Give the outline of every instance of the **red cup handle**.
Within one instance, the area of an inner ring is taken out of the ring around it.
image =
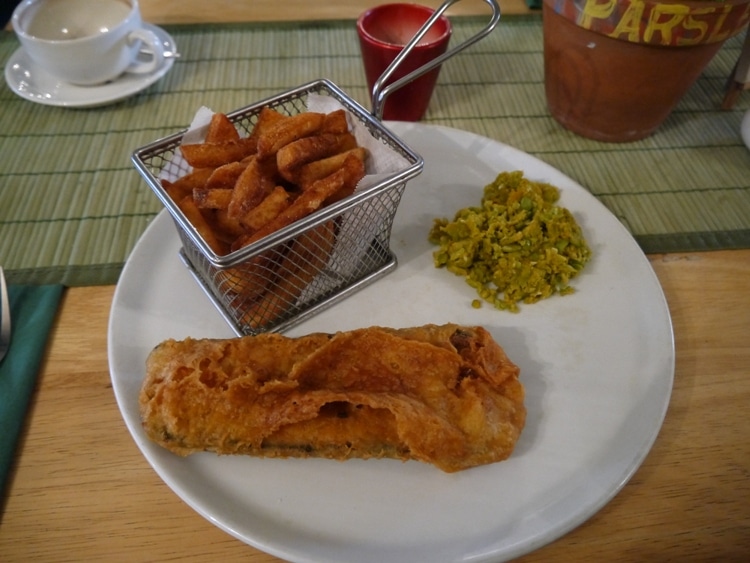
[[[500,19],[500,8],[496,0],[483,0],[492,8],[492,14],[489,23],[478,33],[462,43],[401,78],[384,87],[385,83],[417,44],[442,14],[452,5],[461,0],[446,0],[432,15],[417,32],[381,75],[373,86],[372,95],[372,108],[371,112],[378,120],[382,120],[382,116],[386,98],[393,92],[437,67],[456,54],[487,36],[496,26]]]

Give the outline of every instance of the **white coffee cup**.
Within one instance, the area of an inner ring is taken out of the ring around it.
[[[23,0],[16,8],[12,17],[12,26],[23,48],[36,65],[63,81],[78,85],[97,85],[114,79],[126,72],[142,74],[153,72],[164,63],[164,47],[158,36],[144,27],[137,0]],[[138,56],[141,49],[151,54],[149,61],[140,61]]]

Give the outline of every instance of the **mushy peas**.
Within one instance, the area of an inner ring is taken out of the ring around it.
[[[533,303],[556,294],[565,295],[575,291],[569,284],[591,258],[591,252],[573,215],[566,209],[557,205],[560,190],[549,184],[529,181],[520,171],[499,173],[495,181],[485,187],[480,206],[460,209],[452,220],[436,219],[429,235],[430,242],[441,247],[434,252],[434,265],[464,277],[469,285],[475,288],[481,298],[500,309],[518,312],[518,302]],[[481,301],[474,299],[473,307],[481,307]]]

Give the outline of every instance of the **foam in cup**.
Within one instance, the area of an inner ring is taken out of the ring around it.
[[[27,12],[22,20],[22,25],[28,34],[41,39],[57,41],[62,40],[73,40],[88,37],[107,32],[127,18],[132,6],[124,0],[55,0],[55,1],[36,4]]]

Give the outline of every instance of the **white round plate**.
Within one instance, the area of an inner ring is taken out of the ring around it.
[[[78,86],[59,80],[37,66],[22,48],[18,48],[5,65],[5,78],[8,85],[15,93],[26,100],[45,105],[75,108],[95,107],[110,104],[138,93],[162,78],[173,67],[174,57],[166,57],[161,67],[148,74],[134,74],[126,73],[115,79],[102,85],[90,86]],[[160,27],[150,24],[144,24],[145,28],[154,32],[161,40],[166,51],[176,53],[176,46],[172,37]]]
[[[171,217],[163,211],[143,236],[125,266],[113,301],[109,331],[109,358],[114,391],[125,422],[146,459],[175,493],[212,523],[257,548],[293,562],[493,562],[517,557],[551,542],[591,517],[621,489],[646,457],[658,433],[669,402],[674,370],[674,349],[670,316],[660,285],[642,251],[616,218],[586,190],[542,161],[496,141],[452,129],[415,124],[389,123],[394,132],[425,159],[425,172],[408,183],[393,228],[392,245],[400,264],[393,273],[291,330],[290,335],[378,325],[397,327],[449,322],[486,327],[521,369],[521,379],[527,390],[528,421],[513,455],[506,461],[449,475],[425,463],[378,460],[265,459],[198,454],[181,459],[147,440],[140,426],[138,396],[148,352],[165,338],[234,336],[179,260],[180,245]],[[574,284],[578,292],[523,307],[519,314],[470,306],[475,293],[461,278],[434,268],[427,234],[435,217],[452,217],[457,209],[479,203],[483,188],[499,171],[521,169],[531,179],[550,182],[561,188],[561,204],[576,214],[595,255]]]

